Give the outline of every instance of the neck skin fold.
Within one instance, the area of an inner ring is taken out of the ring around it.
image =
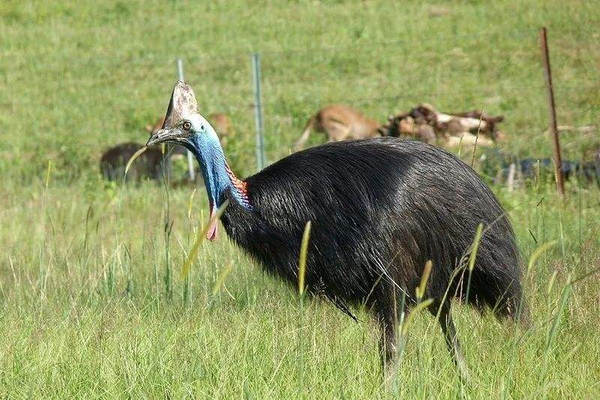
[[[211,213],[224,202],[226,190],[230,191],[232,199],[245,208],[250,209],[249,199],[247,194],[245,182],[237,178],[231,170],[227,162],[222,148],[218,140],[211,137],[205,138],[194,137],[195,147],[192,151],[200,164],[211,208]]]

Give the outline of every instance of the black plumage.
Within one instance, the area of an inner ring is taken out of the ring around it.
[[[480,309],[487,306],[502,316],[515,317],[522,295],[519,253],[508,217],[493,194],[471,168],[444,150],[418,142],[385,138],[326,144],[293,154],[246,179],[247,193],[253,206],[251,212],[233,200],[221,220],[230,238],[248,252],[270,272],[292,283],[297,283],[298,258],[303,229],[309,219],[313,224],[309,246],[306,281],[309,289],[317,289],[347,311],[347,304],[365,304],[374,314],[383,328],[382,344],[388,361],[394,356],[395,328],[402,293],[406,293],[405,312],[410,310],[426,261],[433,260],[433,269],[425,296],[436,300],[431,310],[436,313],[441,305],[442,325],[452,349],[455,335],[450,313],[450,302],[442,300],[449,287],[448,298],[460,298]],[[455,272],[472,245],[478,223],[484,223],[485,230],[480,243],[470,289],[470,298],[466,299],[466,275]]]

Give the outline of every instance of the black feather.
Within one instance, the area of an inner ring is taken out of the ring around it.
[[[313,221],[308,253],[306,279],[308,288],[318,288],[343,311],[350,315],[348,305],[366,303],[382,321],[393,321],[402,291],[406,294],[406,311],[414,304],[415,292],[427,260],[434,262],[425,297],[435,299],[438,306],[443,304],[445,295],[466,301],[481,310],[487,306],[500,315],[515,317],[522,294],[520,260],[509,219],[493,194],[472,169],[450,153],[424,143],[390,138],[374,139],[333,143],[305,150],[291,155],[246,179],[248,195],[254,210],[248,211],[233,201],[221,219],[229,236],[270,272],[296,285],[300,247],[304,226],[308,220]],[[482,222],[486,229],[480,243],[472,278],[469,299],[465,299],[466,279],[458,270],[461,260],[471,247],[477,227]]]

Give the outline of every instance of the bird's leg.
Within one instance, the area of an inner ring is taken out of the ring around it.
[[[397,333],[398,317],[398,309],[397,299],[394,287],[382,279],[378,279],[369,297],[366,301],[366,304],[373,313],[378,324],[380,337],[379,340],[379,353],[381,362],[384,385],[389,389],[393,388],[396,374],[399,362],[399,354]],[[407,310],[404,303],[404,297],[402,302],[401,309]]]
[[[392,367],[396,359],[397,353],[396,326],[396,322],[384,316],[378,316],[378,321],[380,329],[380,338],[379,349],[383,371],[386,371]]]
[[[386,313],[378,313],[377,318],[379,326],[380,332],[379,350],[382,368],[383,382],[387,392],[393,392],[393,390],[396,385],[396,379],[398,365],[397,352],[396,323],[395,319]]]
[[[451,307],[449,302],[446,302],[439,307],[439,321],[444,334],[445,340],[453,361],[458,370],[461,380],[465,383],[469,381],[469,373],[465,358],[462,352],[460,343],[457,335],[457,331],[451,315]],[[437,307],[430,308],[431,312],[435,315]]]
[[[379,326],[380,334],[379,350],[380,354],[384,384],[388,390],[394,392],[397,387],[397,373],[400,362],[400,358],[404,345],[404,337],[401,343],[398,342],[397,332],[398,326],[398,309],[396,296],[393,290],[383,290],[377,297],[379,301],[374,304],[376,318]]]

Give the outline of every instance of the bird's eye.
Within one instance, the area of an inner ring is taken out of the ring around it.
[[[191,123],[189,121],[185,121],[182,126],[182,127],[185,131],[189,131],[191,128]]]

